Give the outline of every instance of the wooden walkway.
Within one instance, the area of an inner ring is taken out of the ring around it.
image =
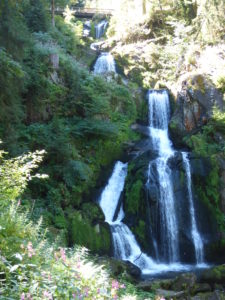
[[[70,8],[72,14],[79,18],[91,18],[95,15],[97,14],[103,16],[110,16],[113,14],[114,10],[110,9],[104,9],[88,8],[84,8],[72,6]],[[63,15],[64,11],[64,9],[60,8],[56,8],[55,13],[59,15]]]

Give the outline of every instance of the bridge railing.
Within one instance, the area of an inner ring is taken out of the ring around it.
[[[113,9],[104,9],[88,8],[78,7],[74,6],[70,6],[70,10],[74,13],[91,14],[97,14],[112,15],[114,11]],[[56,10],[56,12],[63,12],[64,10],[64,9],[57,7]]]

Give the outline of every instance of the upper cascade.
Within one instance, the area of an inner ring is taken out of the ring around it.
[[[164,91],[157,91],[153,90],[152,92],[151,89],[148,93],[148,97],[149,115],[149,127],[152,128],[164,130],[168,130],[168,126],[170,115],[170,106],[169,99],[167,91],[163,90]]]
[[[95,24],[95,29],[96,39],[100,39],[103,36],[105,31],[108,24],[108,21],[106,20],[102,20],[101,22],[96,25]]]
[[[112,73],[116,73],[116,70],[115,61],[111,53],[104,52],[102,53],[101,53],[96,62],[94,66],[94,73],[97,74]]]
[[[170,115],[170,108],[169,97],[167,91],[163,90],[164,91],[157,91],[153,90],[148,92],[148,96],[149,118],[149,134],[152,141],[153,148],[158,151],[161,157],[168,157],[174,154],[174,150],[172,148],[172,144],[169,138],[168,133],[168,126]]]

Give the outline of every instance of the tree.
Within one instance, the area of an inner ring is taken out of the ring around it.
[[[72,4],[76,4],[77,2],[77,0],[51,0],[51,14],[52,26],[55,27],[55,9],[58,8],[62,8],[66,7],[66,5]]]
[[[43,4],[43,1],[41,0],[30,0],[29,5],[25,11],[25,16],[27,23],[28,26],[31,31],[36,32],[43,31],[41,32],[47,31],[47,27],[46,8]]]
[[[28,36],[28,32],[23,14],[23,11],[25,0],[18,1],[12,0],[1,0],[0,3],[0,45],[6,49],[14,58],[20,59],[23,57],[24,53],[23,49],[27,40]],[[17,3],[20,2],[20,5]]]

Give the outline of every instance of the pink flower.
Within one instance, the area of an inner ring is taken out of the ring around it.
[[[30,257],[31,258],[34,254],[35,256],[35,250],[34,250],[31,242],[28,242],[27,248],[28,252],[28,257]]]
[[[112,282],[112,288],[115,289],[119,289],[120,286],[118,281],[114,280]]]
[[[46,291],[45,292],[44,290],[43,295],[46,299],[50,300],[54,299],[52,297],[52,294],[50,292]]]
[[[126,286],[123,284],[122,285],[121,283],[120,288],[125,289]]]
[[[87,286],[84,290],[84,294],[87,298],[88,296],[89,288]]]
[[[20,300],[25,300],[25,293],[22,293],[21,296]]]
[[[61,248],[60,247],[60,252],[61,258],[65,264],[66,261],[66,258],[65,249]]]

